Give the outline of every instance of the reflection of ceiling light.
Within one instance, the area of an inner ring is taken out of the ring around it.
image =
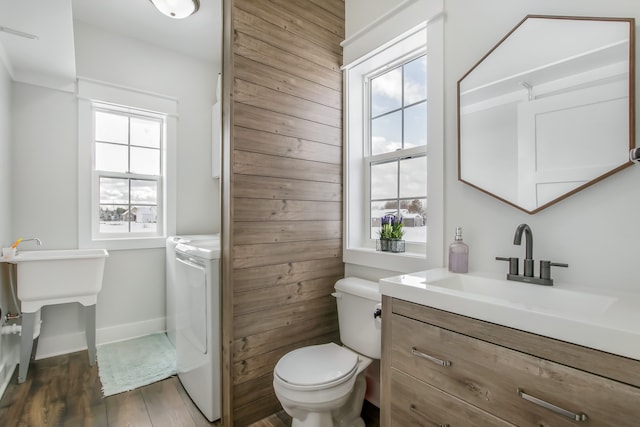
[[[179,19],[185,18],[195,13],[199,8],[199,0],[150,0],[161,13],[172,18]]]
[[[39,38],[38,36],[28,33],[13,29],[8,27],[0,26],[0,32],[3,32],[17,36],[26,38],[31,39],[38,40]]]

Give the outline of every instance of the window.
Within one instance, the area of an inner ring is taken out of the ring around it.
[[[442,225],[443,221],[443,107],[442,42],[443,28],[441,20],[437,18],[432,22],[422,24],[345,66],[345,198],[344,209],[345,229],[343,258],[345,263],[401,272],[414,272],[441,265],[443,249]],[[375,251],[375,244],[380,226],[380,218],[387,214],[393,214],[403,218],[406,252],[393,254]],[[428,50],[426,36],[430,37]]]
[[[162,202],[161,198],[163,181],[162,149],[165,130],[165,117],[155,114],[116,107],[94,102],[94,168],[93,185],[98,187],[94,195],[95,208],[93,222],[94,236],[99,238],[161,235],[162,230],[158,228],[158,222],[162,223]]]
[[[86,79],[78,79],[78,155],[79,177],[78,200],[79,248],[136,249],[164,247],[168,236],[175,234],[176,193],[175,188],[177,113],[177,101],[173,98]]]
[[[369,127],[367,142],[369,155],[364,158],[369,177],[368,195],[371,226],[370,239],[377,239],[382,217],[392,214],[403,221],[404,240],[415,243],[426,244],[426,212],[427,190],[426,184],[427,104],[426,79],[426,55],[422,54],[416,58],[406,60],[389,70],[386,66],[383,72],[374,73],[372,77],[366,78],[365,85],[369,88],[367,92],[369,109],[367,122]]]

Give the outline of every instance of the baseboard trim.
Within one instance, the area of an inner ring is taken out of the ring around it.
[[[153,319],[97,329],[96,334],[96,339],[97,345],[120,341],[160,332],[164,332],[166,328],[166,317]],[[40,336],[37,349],[36,360],[62,355],[87,349],[85,332],[74,332],[74,333],[51,336]]]
[[[0,398],[3,396],[11,380],[13,373],[17,366],[17,363],[11,363],[9,367],[7,363],[2,363],[0,366]]]
[[[20,341],[17,335],[9,334],[11,335],[4,335],[0,336],[1,343],[0,362],[0,398],[2,397],[11,381],[14,372],[18,365],[19,355],[19,345]]]

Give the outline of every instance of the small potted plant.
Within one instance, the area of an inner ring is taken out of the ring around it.
[[[402,218],[398,218],[394,215],[386,215],[381,218],[381,228],[379,232],[379,239],[377,242],[376,249],[380,251],[399,252],[404,252],[405,248],[404,241],[402,238],[404,233],[403,226],[403,222]]]

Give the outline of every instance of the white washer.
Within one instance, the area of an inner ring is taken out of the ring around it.
[[[197,235],[172,236],[166,239],[166,245],[166,333],[171,343],[175,346],[176,320],[176,286],[175,269],[176,259],[175,248],[180,243],[188,243],[193,241],[210,240],[219,238],[219,234],[203,234]]]
[[[176,244],[176,288],[177,292],[176,305],[176,346],[178,378],[193,401],[204,415],[211,421],[219,419],[221,415],[220,364],[220,281],[219,274],[220,242],[218,237],[214,239],[196,241]]]

